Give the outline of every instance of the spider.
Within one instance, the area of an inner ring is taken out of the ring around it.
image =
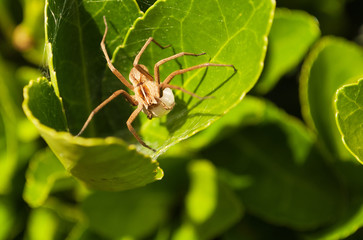
[[[233,65],[209,63],[201,64],[184,69],[177,70],[173,72],[162,82],[160,82],[159,67],[165,63],[185,55],[196,56],[204,55],[206,53],[194,54],[196,53],[181,52],[161,60],[154,65],[154,79],[145,66],[138,63],[147,46],[152,42],[153,42],[162,49],[164,49],[171,46],[163,46],[156,41],[151,37],[147,40],[135,58],[133,63],[133,67],[130,72],[129,77],[130,83],[123,76],[113,65],[110,59],[105,46],[105,41],[108,29],[106,18],[107,17],[103,16],[105,27],[104,35],[100,44],[109,68],[116,77],[128,88],[136,94],[131,96],[129,93],[122,89],[116,91],[93,110],[90,114],[79,133],[75,136],[80,136],[84,131],[96,113],[111,101],[120,95],[123,95],[130,104],[137,107],[131,114],[126,123],[129,130],[141,145],[155,152],[156,150],[147,145],[140,137],[135,130],[132,125],[133,122],[140,112],[142,111],[147,115],[148,119],[152,119],[154,117],[162,117],[171,111],[175,105],[174,96],[171,89],[179,90],[199,99],[204,99],[209,97],[201,97],[179,86],[169,84],[175,76],[197,69],[210,66],[225,67],[232,67],[236,73],[236,69]]]

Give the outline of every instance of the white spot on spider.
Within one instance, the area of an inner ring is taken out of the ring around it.
[[[167,114],[171,111],[175,104],[175,101],[173,93],[171,89],[169,88],[165,88],[163,91],[163,95],[160,99],[161,102],[169,109],[165,109],[163,105],[162,107],[162,104],[159,104],[154,107],[151,109],[149,109],[152,113],[154,117],[161,117]]]

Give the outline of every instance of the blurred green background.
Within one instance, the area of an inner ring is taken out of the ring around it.
[[[363,239],[363,231],[344,231],[344,223],[352,222],[357,229],[362,226],[362,216],[332,212],[341,206],[341,202],[350,202],[345,207],[359,214],[362,193],[350,198],[351,190],[341,186],[351,181],[336,176],[336,170],[324,161],[313,161],[326,157],[315,148],[312,134],[294,120],[282,126],[292,115],[302,120],[299,96],[299,76],[302,62],[282,76],[271,91],[262,94],[258,89],[253,90],[250,98],[246,100],[243,116],[245,122],[232,125],[225,131],[226,139],[222,135],[204,149],[195,149],[191,156],[182,151],[198,145],[198,138],[182,144],[158,159],[166,175],[162,181],[151,184],[143,188],[116,193],[91,192],[66,173],[63,167],[47,147],[35,128],[27,119],[22,111],[23,87],[32,79],[49,75],[45,62],[44,31],[44,0],[0,0],[0,239],[201,239]],[[277,8],[283,8],[303,10],[316,18],[319,22],[322,36],[333,34],[363,46],[363,0],[277,0]],[[249,161],[257,162],[267,156],[280,160],[287,169],[278,169],[288,178],[302,182],[295,184],[301,191],[291,190],[291,199],[284,203],[279,202],[279,188],[291,188],[288,184],[272,176],[277,182],[259,182],[262,192],[239,192],[257,179],[250,179],[248,175],[263,176],[272,174],[268,171],[264,172],[264,162],[249,168]],[[276,138],[283,143],[291,132],[299,132],[292,142],[302,148],[311,147],[309,163],[302,168],[287,166],[283,158],[289,159],[300,152],[288,152],[292,150],[274,144]],[[360,176],[359,166],[342,163],[339,167],[352,175],[352,188],[360,188],[353,176]],[[319,209],[305,208],[309,199],[305,194],[316,195],[321,202]],[[149,0],[138,0],[140,9],[144,11],[154,3]],[[225,170],[232,167],[236,169],[249,169],[245,174],[238,175]],[[292,207],[297,207],[294,214],[287,213],[292,210],[289,203],[305,199]],[[261,94],[277,106],[258,100]],[[241,165],[234,164],[233,159],[249,159]],[[257,144],[266,147],[262,152],[254,148]],[[242,143],[243,147],[233,147],[236,142]],[[255,110],[249,110],[247,106],[256,106]],[[268,186],[276,188],[266,193]],[[259,114],[269,116],[261,120]]]

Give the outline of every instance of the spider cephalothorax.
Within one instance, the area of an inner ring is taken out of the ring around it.
[[[147,116],[150,120],[154,117],[161,117],[165,115],[171,111],[175,104],[174,97],[173,93],[170,88],[161,89],[155,80],[151,80],[138,70],[136,68],[132,68],[129,75],[129,78],[134,87],[135,96],[134,97],[136,101],[143,104],[143,108],[142,110]],[[145,65],[140,65],[142,69],[148,72],[148,70]]]
[[[161,48],[163,49],[170,46],[163,47],[151,37],[148,39],[135,58],[133,63],[133,67],[130,72],[129,77],[130,82],[126,80],[123,76],[113,65],[108,55],[105,45],[105,40],[108,29],[106,19],[104,16],[105,30],[101,43],[101,47],[106,59],[108,67],[119,80],[128,88],[136,94],[132,95],[121,89],[115,92],[92,111],[87,120],[80,131],[77,135],[78,136],[82,134],[95,114],[108,103],[118,96],[123,95],[130,104],[137,107],[130,116],[126,123],[129,130],[141,145],[154,151],[156,151],[146,144],[138,135],[132,125],[132,123],[140,112],[143,111],[150,120],[154,117],[160,117],[165,115],[172,110],[175,104],[173,93],[171,89],[180,90],[192,96],[201,99],[205,99],[179,86],[169,84],[174,77],[183,73],[200,68],[211,66],[226,67],[232,67],[236,71],[235,67],[233,65],[209,63],[201,64],[184,69],[177,70],[173,72],[162,82],[160,83],[159,66],[167,62],[186,55],[195,56],[199,56],[206,53],[197,54],[185,52],[182,52],[161,60],[154,65],[154,78],[149,72],[147,68],[139,63],[140,58],[148,45],[153,42]]]

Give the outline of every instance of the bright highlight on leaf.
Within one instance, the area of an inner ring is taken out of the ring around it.
[[[186,197],[186,213],[187,217],[175,234],[173,239],[177,240],[188,239],[212,239],[224,231],[241,218],[243,214],[242,206],[235,195],[230,188],[220,181],[219,177],[219,173],[213,164],[207,160],[195,160],[190,162],[188,169],[190,177],[190,184],[189,191]]]
[[[345,85],[337,91],[336,98],[336,109],[337,111],[336,118],[339,129],[342,136],[342,139],[345,145],[351,153],[355,156],[357,160],[363,163],[363,79],[361,79],[356,83]]]
[[[189,172],[191,180],[190,190],[186,199],[186,205],[188,213],[192,221],[198,224],[203,222],[210,217],[213,213],[216,207],[217,203],[218,184],[217,173],[215,167],[208,161],[204,161],[200,160],[194,162],[190,164],[189,168]]]

